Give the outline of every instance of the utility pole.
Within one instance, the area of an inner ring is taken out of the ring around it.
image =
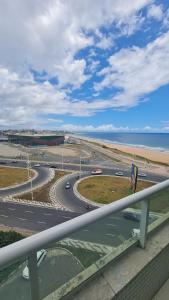
[[[31,196],[33,202],[33,193],[32,182],[31,169],[30,171],[31,167],[31,163],[29,157],[29,153],[27,156],[27,166],[28,176],[28,180],[30,180],[31,192]]]
[[[81,179],[81,152],[80,155],[80,172],[79,176]]]
[[[62,172],[63,170],[63,149],[61,149],[62,154],[61,152],[62,160]]]

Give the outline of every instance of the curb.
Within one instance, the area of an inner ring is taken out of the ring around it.
[[[49,175],[47,179],[47,180],[40,184],[33,187],[32,190],[33,191],[39,188],[48,183],[53,179],[55,175],[55,171],[51,169],[49,169]],[[30,188],[27,190],[22,192],[14,193],[16,194],[11,194],[12,198],[13,197],[25,194],[26,193],[30,192],[31,189]]]
[[[92,176],[87,176],[87,177],[79,179],[74,185],[73,187],[73,191],[76,197],[88,204],[94,206],[92,207],[96,207],[96,208],[104,206],[106,204],[96,204],[92,201],[90,199],[86,198],[79,193],[77,189],[78,186],[80,182],[87,178],[95,177],[95,174],[94,176],[90,175]],[[96,175],[99,176],[101,175]],[[103,175],[106,176],[108,175]]]
[[[56,194],[56,190],[55,190],[57,185],[58,185],[62,182],[66,181],[68,177],[69,178],[74,176],[78,173],[76,172],[72,174],[68,174],[60,178],[54,183],[50,189],[49,193],[49,197],[51,201],[51,202],[54,206],[59,208],[60,209],[67,211],[73,211],[71,210],[66,207],[62,205],[59,199]]]

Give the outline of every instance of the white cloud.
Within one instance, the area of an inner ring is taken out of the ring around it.
[[[89,71],[92,73],[94,73],[98,67],[100,63],[100,61],[96,60],[89,60],[91,61],[89,67]]]
[[[126,126],[119,126],[119,127],[112,124],[102,124],[98,126],[94,126],[90,124],[86,125],[80,125],[68,124],[64,124],[58,127],[60,128],[57,129],[63,130],[75,132],[165,132],[169,131],[169,127],[168,126],[161,128],[156,128],[148,125],[143,127],[144,128],[133,128]]]
[[[107,132],[126,131],[130,131],[129,127],[117,127],[112,124],[103,124],[98,126],[88,125],[78,125],[68,124],[64,124],[60,126],[59,129],[70,131],[77,132]]]
[[[124,25],[130,23],[131,18],[135,16],[139,10],[147,5],[152,0],[136,0],[132,2],[129,0],[121,0],[117,1],[107,0],[103,1],[99,0],[92,1],[88,0],[72,0],[68,1],[54,0],[41,0],[33,1],[35,0],[24,1],[20,0],[14,1],[7,0],[0,3],[0,38],[1,42],[0,53],[0,64],[14,71],[25,73],[30,66],[39,71],[45,70],[50,76],[58,76],[61,85],[68,83],[73,73],[74,68],[84,71],[85,64],[83,60],[82,61],[74,59],[74,55],[81,49],[93,44],[93,39],[85,34],[94,32],[98,28],[102,26],[108,26],[112,23]],[[64,65],[66,67],[65,72],[70,74],[64,74],[59,69]],[[105,47],[106,42],[103,37],[102,43]],[[80,82],[84,80],[86,78],[81,78]],[[76,83],[77,76],[74,79]],[[70,80],[71,85],[73,80]]]
[[[156,5],[152,4],[154,5],[149,6],[147,14],[147,16],[155,19],[159,21],[161,21],[163,17],[163,9],[162,5]]]
[[[106,87],[110,88],[115,87],[119,89],[119,93],[112,99],[112,107],[131,107],[137,104],[145,95],[154,91],[160,87],[164,85],[169,83],[169,68],[165,66],[169,65],[169,32],[162,35],[154,41],[150,43],[144,48],[133,47],[128,49],[122,49],[118,52],[113,55],[109,58],[109,66],[98,73],[99,76],[104,76],[103,80],[99,83],[95,83],[94,87],[96,91],[100,91]]]
[[[104,49],[108,49],[114,46],[113,36],[114,35],[110,34],[107,36],[100,31],[101,30],[96,29],[95,32],[95,34],[99,41],[97,42],[95,46],[98,48]]]
[[[135,105],[141,96],[168,82],[168,70],[165,65],[168,60],[168,35],[163,36],[144,49],[134,48],[122,50],[109,58],[110,66],[100,72],[104,78],[101,83],[95,86],[97,90],[107,87],[115,86],[122,90],[115,98],[106,100],[100,99],[91,101],[74,99],[69,98],[69,89],[78,88],[91,77],[86,73],[88,57],[78,58],[77,52],[89,46],[95,46],[95,34],[100,31],[103,27],[108,29],[112,26],[118,28],[121,34],[131,35],[143,23],[143,18],[139,11],[153,2],[152,0],[103,0],[92,1],[88,0],[77,0],[63,1],[59,0],[15,1],[0,1],[0,39],[1,43],[0,52],[0,126],[23,124],[30,125],[43,122],[39,117],[49,114],[69,114],[75,116],[90,116],[96,112],[115,107],[129,107]],[[106,50],[113,45],[113,39],[111,35],[102,34],[96,46]],[[30,73],[30,68],[46,74],[44,83],[35,82]],[[89,67],[91,73],[96,71],[99,63],[96,56],[99,50],[90,49],[89,57],[96,57]],[[52,86],[47,80],[52,77],[58,79],[59,85]],[[140,85],[145,80],[146,84]]]
[[[163,23],[164,27],[169,28],[169,8],[168,8],[164,16]]]

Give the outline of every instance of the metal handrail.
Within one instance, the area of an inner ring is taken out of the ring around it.
[[[109,215],[120,211],[128,207],[132,204],[139,202],[152,195],[168,187],[169,187],[169,179],[165,181],[148,188],[135,194],[128,196],[117,201],[77,217],[64,223],[60,224],[29,237],[14,243],[1,249],[0,250],[0,268],[8,267],[7,266],[16,261],[22,257],[26,257],[39,250],[54,242],[56,242],[77,231],[84,227],[93,223]]]

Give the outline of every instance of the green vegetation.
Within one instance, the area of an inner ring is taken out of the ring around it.
[[[132,194],[132,191],[129,178],[119,178],[111,176],[96,176],[82,180],[78,186],[78,190],[81,195],[95,202],[100,203],[107,204]],[[140,181],[139,179],[137,186],[137,191],[141,191],[142,190],[153,185],[153,183],[152,182],[144,181]]]
[[[24,238],[25,237],[21,234],[14,231],[7,231],[9,232],[0,231],[0,248],[1,248],[15,242],[20,240]]]
[[[0,248],[1,248],[15,242],[20,240],[24,238],[24,236],[19,233],[15,232],[16,231],[12,231],[6,232],[0,231]],[[9,275],[19,266],[22,261],[20,261],[18,262],[13,264],[1,271],[0,272],[0,283],[8,278]]]
[[[16,168],[4,167],[0,167],[0,188],[8,187],[9,186],[19,184],[24,182],[28,180],[28,171],[26,169]],[[33,178],[34,173],[32,171],[31,175]]]
[[[55,174],[54,178],[50,182],[43,186],[39,188],[34,191],[33,192],[33,199],[34,201],[43,202],[50,202],[49,197],[49,192],[52,185],[60,178],[68,174],[68,172],[62,171],[56,171]],[[19,197],[22,199],[30,200],[32,200],[32,195],[29,191],[28,193],[26,193]]]

